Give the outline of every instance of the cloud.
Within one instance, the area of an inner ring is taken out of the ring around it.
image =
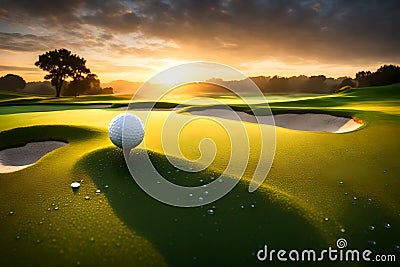
[[[49,40],[50,36],[38,36],[31,34],[9,33],[0,32],[0,50],[17,51],[41,51],[47,49],[47,45],[46,44]]]
[[[0,11],[0,29],[7,29],[0,33],[0,50],[13,51],[43,51],[66,46],[73,50],[96,53],[100,56],[108,53],[110,58],[131,55],[138,57],[167,58],[178,60],[204,60],[217,61],[235,66],[247,62],[266,62],[275,60],[295,65],[303,63],[321,65],[327,64],[364,65],[379,62],[400,63],[400,36],[397,28],[400,15],[400,2],[392,0],[384,1],[341,0],[333,1],[290,0],[282,1],[206,0],[202,1],[190,0],[165,1],[95,0],[37,0],[3,0],[4,4]]]
[[[0,65],[0,71],[37,71],[37,68],[29,67],[12,66]]]

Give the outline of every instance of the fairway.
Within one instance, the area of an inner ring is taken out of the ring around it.
[[[276,151],[272,167],[264,183],[254,193],[249,193],[247,188],[255,170],[260,152],[259,129],[256,123],[215,118],[235,128],[243,123],[249,138],[249,162],[243,177],[231,177],[240,180],[237,186],[224,197],[213,203],[194,208],[178,208],[161,203],[147,195],[135,182],[129,172],[121,149],[115,147],[108,138],[107,129],[112,118],[124,112],[130,101],[130,96],[97,96],[59,99],[0,92],[0,150],[22,146],[30,142],[59,141],[68,143],[49,153],[27,168],[11,173],[0,173],[0,266],[32,265],[63,266],[208,266],[250,266],[260,264],[255,255],[265,244],[276,249],[305,248],[325,249],[330,246],[334,248],[338,238],[346,238],[351,248],[370,249],[375,253],[390,253],[400,257],[400,167],[399,163],[400,149],[400,84],[352,89],[333,94],[322,95],[304,94],[275,94],[266,96],[273,114],[325,114],[359,120],[363,125],[353,131],[342,133],[295,130],[276,126]],[[227,166],[231,150],[226,134],[218,125],[189,112],[200,108],[189,106],[179,111],[170,110],[181,103],[170,101],[157,104],[145,126],[146,151],[141,144],[130,153],[148,153],[158,172],[173,183],[189,186],[204,185],[218,178]],[[180,132],[179,142],[185,156],[191,160],[199,157],[198,143],[205,138],[213,138],[218,152],[214,162],[205,170],[195,173],[179,170],[169,163],[163,151],[161,136],[163,124],[171,112],[177,112],[177,122],[191,116],[200,118]],[[233,97],[218,98],[234,110],[251,114],[247,106]],[[133,113],[143,119],[148,102],[137,103]],[[70,184],[78,180],[82,183],[78,190],[72,190]],[[201,106],[200,110],[218,108],[214,106]],[[264,103],[254,105],[260,109],[265,108]]]

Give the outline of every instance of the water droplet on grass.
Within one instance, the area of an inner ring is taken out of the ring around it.
[[[210,210],[207,210],[207,213],[210,215],[212,215],[216,212],[212,209],[208,209]]]
[[[324,221],[329,221],[329,219],[330,218],[326,217],[325,216]]]
[[[342,185],[345,183],[342,181],[340,181],[339,184]]]
[[[217,182],[222,183],[223,181],[223,179],[221,178],[217,180],[219,181]]]
[[[80,187],[80,183],[78,182],[73,182],[72,181],[71,186],[73,189],[78,189]]]
[[[250,206],[251,208],[255,208],[255,204],[251,204]]]
[[[13,211],[9,211],[9,215],[14,215],[16,213]]]
[[[343,233],[346,231],[344,230],[346,229],[342,228],[339,230]]]
[[[191,193],[189,193],[189,197],[193,197],[193,194]]]
[[[53,210],[59,210],[59,207],[57,206],[53,208],[55,209]]]
[[[84,199],[86,200],[90,200],[90,197],[89,196],[85,196]]]
[[[375,228],[375,226],[371,225],[369,225],[368,228],[368,230],[373,231]]]
[[[199,197],[198,199],[200,203],[201,202],[204,200],[203,197]]]
[[[204,191],[204,195],[208,195],[209,192],[208,191]]]
[[[357,200],[357,197],[355,196],[353,196],[353,200]]]
[[[99,190],[98,188],[95,192],[98,194],[102,193],[101,192],[100,188]]]
[[[391,227],[392,226],[388,223],[385,223],[384,226],[386,229],[390,229]]]

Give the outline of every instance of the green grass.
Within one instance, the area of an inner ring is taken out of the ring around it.
[[[375,252],[400,255],[395,246],[400,244],[399,191],[400,187],[399,144],[399,100],[400,84],[390,86],[353,89],[330,95],[274,95],[270,105],[274,113],[301,112],[328,113],[338,115],[355,116],[366,122],[366,126],[357,131],[344,134],[306,132],[277,128],[277,147],[273,166],[263,185],[253,194],[246,191],[254,169],[259,146],[256,125],[249,123],[244,124],[250,136],[250,164],[238,185],[226,196],[217,202],[197,208],[176,208],[161,203],[151,198],[138,187],[127,170],[121,150],[113,147],[107,137],[107,127],[110,120],[123,111],[112,108],[96,109],[92,104],[105,103],[120,106],[127,99],[98,97],[75,99],[19,100],[12,105],[8,102],[1,107],[9,111],[0,116],[0,149],[18,146],[30,141],[53,140],[67,141],[68,145],[45,156],[33,166],[14,173],[0,175],[0,266],[33,265],[75,265],[79,262],[84,266],[135,266],[165,265],[174,266],[245,266],[258,265],[254,253],[265,244],[274,249],[311,248],[321,249],[335,245],[336,238],[345,237],[351,248],[369,248]],[[203,137],[212,136],[218,145],[217,164],[202,172],[193,174],[175,170],[162,153],[160,135],[162,124],[171,111],[153,111],[154,115],[146,126],[146,139],[150,157],[159,171],[173,182],[180,184],[197,185],[207,182],[224,170],[224,163],[230,150],[224,136],[216,125],[201,119],[196,126],[181,133],[180,139],[185,155],[192,159],[198,156],[197,144]],[[71,191],[70,183],[76,180],[85,180],[78,192]],[[235,109],[246,111],[247,107],[227,98]],[[16,95],[0,94],[0,99],[19,99]],[[159,107],[172,108],[176,103],[158,103]],[[215,215],[206,214],[209,208],[215,209]],[[230,125],[239,127],[239,122],[229,121]],[[137,116],[144,116],[145,112],[136,110]],[[368,230],[369,225],[375,225],[375,231]],[[390,223],[391,229],[384,228],[384,223]],[[53,111],[45,112],[49,104]],[[94,193],[99,187],[101,194]],[[149,103],[138,103],[146,107]],[[88,103],[89,109],[82,109]],[[370,245],[373,239],[377,245]]]

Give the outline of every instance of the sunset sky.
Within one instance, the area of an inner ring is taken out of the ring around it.
[[[211,61],[229,65],[249,76],[263,75],[271,76],[276,74],[282,76],[324,74],[331,77],[348,76],[354,77],[358,70],[376,70],[381,64],[400,64],[400,1],[290,1],[240,1],[236,0],[178,1],[145,1],[45,0],[0,0],[0,76],[10,73],[21,75],[27,82],[43,80],[44,73],[33,65],[39,54],[49,50],[65,48],[85,58],[88,66],[104,82],[121,79],[132,81],[144,81],[159,71],[174,65],[190,61]]]

